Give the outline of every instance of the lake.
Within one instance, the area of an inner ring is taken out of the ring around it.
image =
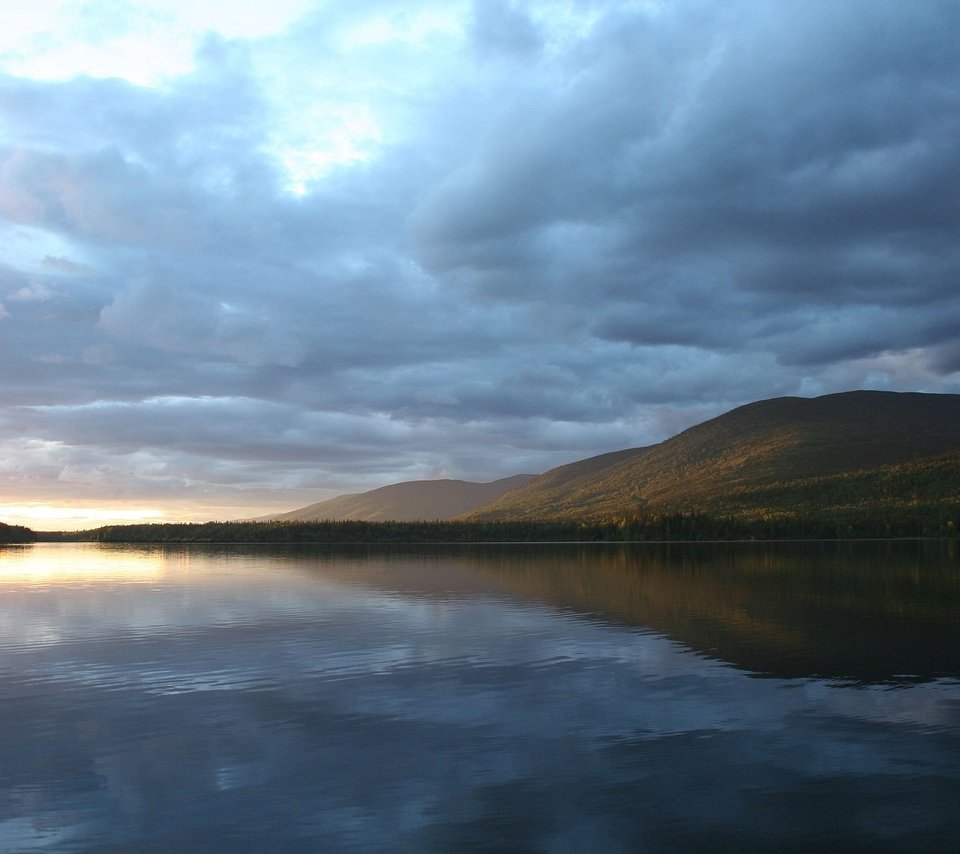
[[[390,547],[111,546],[56,544],[0,547],[0,848],[3,852],[674,851],[952,851],[960,830],[960,542]]]

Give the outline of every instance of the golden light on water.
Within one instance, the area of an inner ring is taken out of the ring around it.
[[[32,585],[52,586],[56,585],[127,582],[142,582],[158,580],[164,575],[164,562],[155,554],[130,550],[106,550],[94,544],[69,544],[67,552],[61,544],[32,544],[24,546],[13,545],[0,547],[0,587]]]

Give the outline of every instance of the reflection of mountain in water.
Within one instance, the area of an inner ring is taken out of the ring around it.
[[[955,543],[939,544],[904,543],[824,544],[786,546],[755,544],[704,546],[674,545],[649,548],[586,549],[564,559],[559,552],[553,559],[512,557],[493,567],[490,561],[477,561],[477,571],[488,577],[494,575],[504,590],[530,596],[573,611],[657,631],[700,653],[757,674],[788,678],[814,676],[868,682],[908,681],[960,675],[960,570]]]
[[[284,547],[167,546],[165,552],[221,551],[230,556],[283,558],[337,582],[363,585],[414,597],[442,599],[476,596],[508,597],[541,602],[584,617],[656,631],[699,653],[759,675],[789,678],[821,676],[867,683],[908,682],[960,675],[960,542],[871,542],[579,545]]]
[[[324,576],[417,596],[504,595],[540,601],[580,615],[656,631],[702,654],[756,674],[787,678],[820,676],[868,683],[913,681],[960,674],[960,562],[956,543],[879,542],[866,543],[469,547],[450,549],[326,551],[318,562]]]

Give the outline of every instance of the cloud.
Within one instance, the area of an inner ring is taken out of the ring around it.
[[[84,264],[74,261],[67,257],[46,255],[40,262],[43,267],[53,270],[81,275],[91,273],[91,268]]]
[[[804,3],[436,2],[287,5],[266,19],[191,31],[188,16],[157,24],[155,39],[193,45],[190,60],[161,77],[132,68],[125,76],[28,76],[29,56],[0,54],[0,225],[7,247],[0,258],[2,401],[8,440],[33,435],[66,459],[82,448],[85,462],[70,464],[78,494],[96,471],[121,473],[144,500],[157,491],[278,490],[277,503],[297,503],[307,488],[335,492],[443,471],[478,479],[544,468],[588,454],[658,441],[677,429],[751,399],[870,386],[937,391],[960,391],[953,344],[960,319],[960,208],[953,188],[960,165],[960,64],[952,40],[960,14],[950,2]],[[58,45],[139,35],[137,16],[123,16],[115,33],[102,32],[104,5],[88,4],[90,31],[57,34]],[[176,474],[148,477],[154,461]],[[125,464],[145,452],[147,468]]]
[[[7,299],[14,302],[44,302],[53,298],[56,294],[45,283],[38,281],[34,281],[29,284],[17,290],[7,294]]]
[[[482,58],[501,57],[524,59],[539,52],[543,46],[543,39],[537,27],[527,14],[525,10],[505,0],[492,0],[492,2],[477,2],[473,3],[472,16],[469,26],[469,37],[476,51]]]

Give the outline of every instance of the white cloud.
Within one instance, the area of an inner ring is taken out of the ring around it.
[[[64,80],[81,75],[104,78],[115,77],[143,86],[157,86],[193,69],[195,49],[206,34],[212,32],[229,39],[257,39],[281,33],[314,5],[308,0],[273,0],[269,4],[247,0],[91,0],[39,0],[26,4],[3,4],[0,8],[0,68],[17,75],[47,80]]]

